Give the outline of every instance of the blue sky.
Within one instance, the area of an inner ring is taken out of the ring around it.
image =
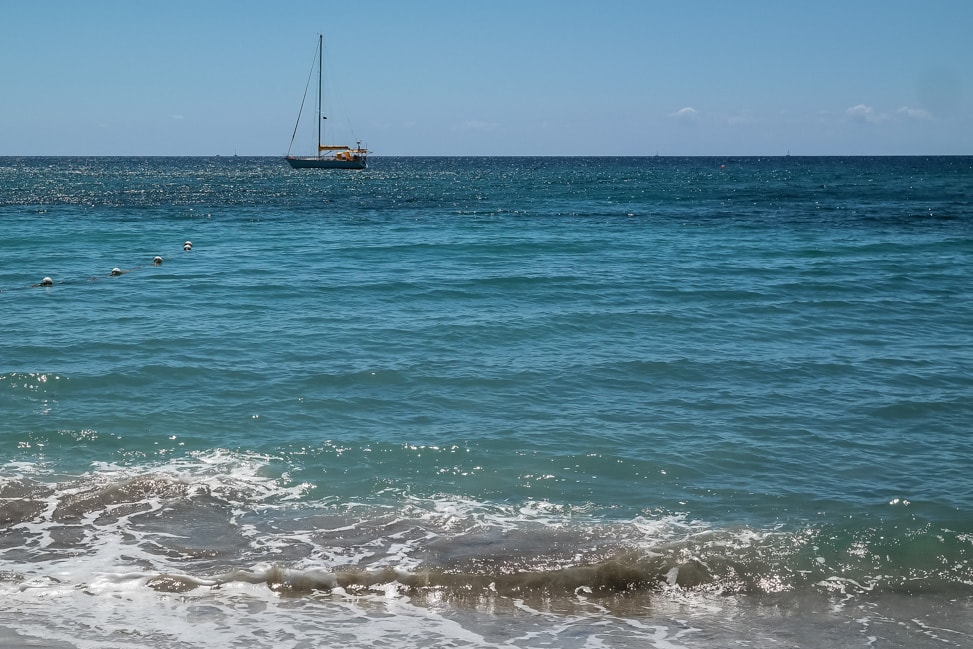
[[[277,155],[286,152],[320,32],[326,37],[329,125],[340,140],[363,139],[375,155],[824,155],[973,154],[973,0],[726,0],[474,1],[460,0],[352,0],[224,1],[34,0],[5,3],[0,21],[0,155]]]

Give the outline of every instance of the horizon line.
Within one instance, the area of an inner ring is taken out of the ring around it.
[[[520,155],[460,154],[422,154],[416,155],[394,154],[379,155],[371,154],[369,158],[482,158],[505,159],[528,158],[629,158],[637,159],[652,158],[810,158],[839,157],[845,158],[864,157],[973,157],[972,153],[867,153],[845,154],[834,153],[816,154],[662,154],[542,154]],[[247,158],[284,159],[285,155],[262,154],[92,154],[0,154],[0,159],[9,158],[195,158],[203,159],[224,158]]]

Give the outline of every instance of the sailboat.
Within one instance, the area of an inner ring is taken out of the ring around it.
[[[290,153],[300,122],[304,104],[303,99],[288,152],[285,158],[292,168],[299,169],[311,168],[318,169],[365,169],[367,165],[367,149],[363,148],[359,140],[354,147],[343,145],[327,145],[323,143],[323,126],[326,119],[322,109],[322,87],[323,35],[319,35],[317,51],[318,88],[317,105],[318,120],[317,129],[317,155],[304,157],[294,156]],[[308,94],[305,90],[305,99]]]

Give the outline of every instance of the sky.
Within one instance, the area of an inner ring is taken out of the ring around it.
[[[165,0],[157,2],[122,0],[0,0],[0,155],[283,155],[288,149],[320,34],[325,37],[326,133],[342,144],[362,140],[374,155],[544,155],[973,155],[973,0],[597,0],[286,0]],[[313,136],[301,128],[293,153],[312,150]],[[313,101],[305,109],[313,125]]]

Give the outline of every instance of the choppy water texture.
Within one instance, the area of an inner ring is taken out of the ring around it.
[[[346,647],[973,647],[973,280],[973,158],[555,159],[376,158],[367,172],[293,171],[277,158],[0,158],[0,645],[77,648]]]

